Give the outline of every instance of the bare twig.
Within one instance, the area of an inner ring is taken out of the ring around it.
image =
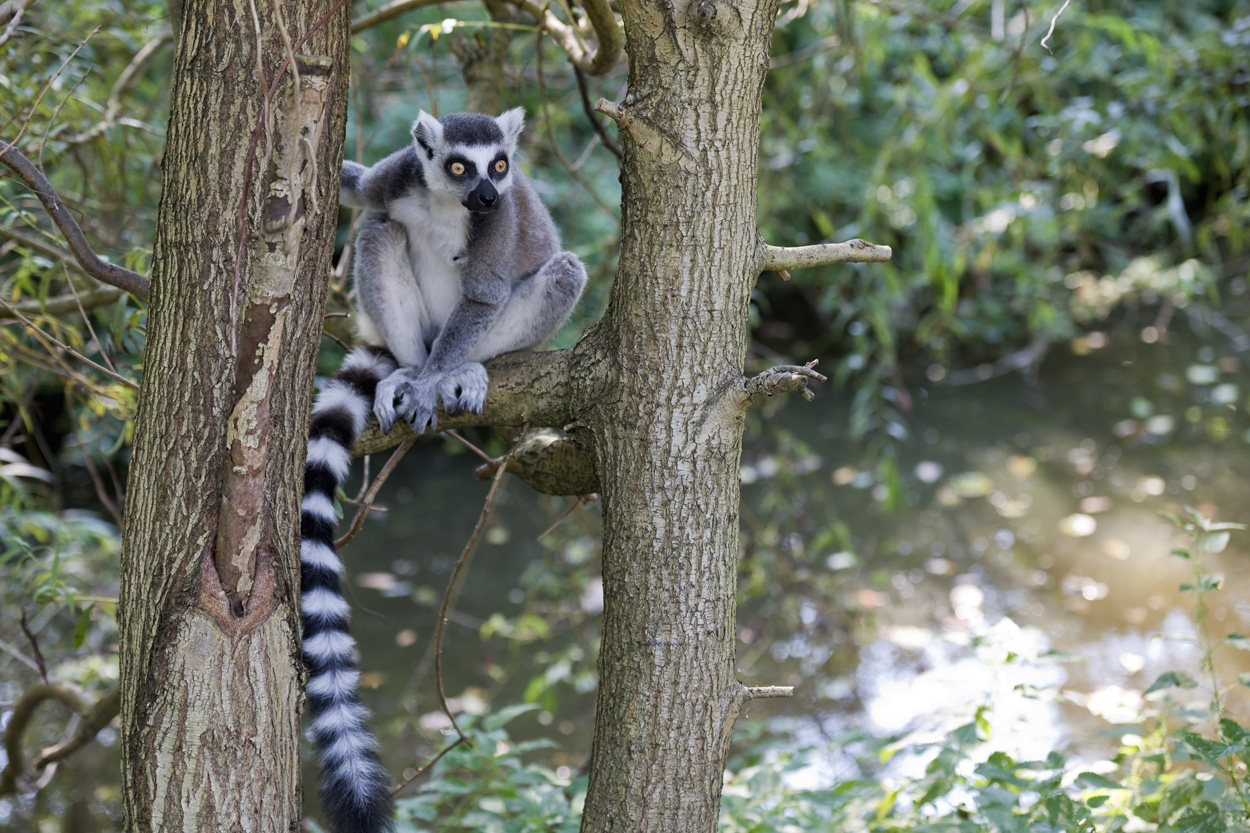
[[[141,299],[147,299],[150,293],[150,283],[147,278],[123,267],[104,261],[92,250],[75,219],[56,193],[44,175],[12,144],[0,140],[0,162],[15,172],[36,195],[53,221],[63,234],[71,252],[86,273],[108,284],[119,288]]]
[[[100,365],[84,356],[38,327],[21,313],[11,304],[0,297],[0,306],[8,310],[10,314],[28,327],[37,337],[41,337],[81,361],[128,387],[138,391],[138,385],[132,381]]]
[[[47,92],[60,76],[68,64],[76,57],[78,53],[102,28],[100,24],[80,42],[74,50],[62,63],[51,77],[45,83],[29,110],[16,136],[11,144],[15,147],[20,141]],[[0,161],[4,161],[4,157],[10,148],[0,147]],[[4,125],[6,132],[11,121]]]
[[[99,338],[82,304],[77,291],[69,277],[68,269],[62,266],[67,286],[88,332],[95,343],[104,362],[111,371],[116,372],[116,368],[109,357],[103,343]]]
[[[872,244],[859,238],[847,242],[822,244],[797,247],[779,247],[760,243],[757,254],[757,265],[760,271],[777,271],[826,265],[835,263],[862,262],[886,262],[893,256],[891,247]]]
[[[409,11],[420,9],[439,4],[446,0],[395,0],[352,21],[351,26],[351,32],[356,33],[380,24],[392,19]]]
[[[458,579],[466,567],[492,509],[502,478],[507,469],[506,460],[517,446],[528,430],[528,424],[522,428],[508,453],[504,458],[505,464],[499,466],[486,496],[479,518],[454,567],[442,599],[434,637],[435,651],[434,659],[436,688],[441,706],[461,740],[471,747],[472,745],[459,726],[448,705],[443,683],[442,662],[443,637],[448,619],[448,612]]]
[[[443,757],[449,752],[457,746],[468,742],[462,734],[454,741],[443,749],[431,760],[419,769],[410,777],[405,780],[391,791],[392,798],[396,797],[405,789],[434,766]]]
[[[361,504],[353,519],[348,531],[334,542],[335,549],[340,549],[350,542],[362,529],[364,523],[372,510],[372,504],[381,488],[400,461],[412,447],[417,439],[413,437],[405,441],[397,447],[361,499]]]
[[[808,386],[809,380],[824,382],[827,378],[813,369],[818,363],[817,359],[802,366],[779,366],[771,368],[743,382],[741,390],[743,408],[765,396],[771,396],[783,393],[800,393],[806,401],[811,401],[815,396]]]
[[[14,304],[12,308],[21,314],[30,316],[37,315],[60,316],[79,311],[85,312],[114,302],[125,294],[122,290],[110,287],[91,291],[86,293],[60,296],[45,301],[41,299]],[[6,310],[0,312],[0,321],[12,320],[13,316]]]
[[[121,96],[137,78],[142,67],[166,44],[172,40],[172,32],[167,30],[158,34],[138,50],[129,63],[116,80],[105,103],[104,114],[96,124],[84,131],[61,140],[69,147],[85,143],[102,134],[115,123],[119,123],[118,118],[121,114]]]
[[[448,429],[442,432],[458,441],[476,456],[483,460],[488,465],[494,464],[498,461],[474,444],[469,441],[462,435],[456,431]],[[478,468],[479,479],[487,479],[480,476],[480,468]],[[494,473],[492,468],[490,475]]]
[[[20,627],[30,646],[35,660],[40,678],[46,683],[48,679],[45,660],[39,647],[37,639],[33,632],[30,630],[27,619],[24,607],[20,614]]]
[[[604,125],[599,121],[595,114],[594,107],[590,100],[586,79],[583,71],[574,64],[574,70],[579,89],[584,111],[595,132],[604,146],[620,160],[624,157],[621,147],[611,136]]]
[[[579,496],[574,498],[571,502],[567,510],[553,523],[549,527],[536,537],[536,540],[541,540],[560,526],[579,506],[583,505],[583,497]]]
[[[793,687],[789,686],[744,686],[746,700],[759,699],[785,698],[793,696]]]
[[[1040,45],[1053,55],[1053,51],[1048,44],[1048,43],[1054,32],[1058,20],[1070,4],[1071,0],[1066,0],[1052,19],[1046,36],[1040,41]]]

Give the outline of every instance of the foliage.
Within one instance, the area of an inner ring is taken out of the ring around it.
[[[1250,7],[1230,2],[1071,4],[1059,18],[1047,49],[1040,44],[1051,22],[1034,6],[984,2],[792,4],[779,21],[764,105],[759,216],[769,242],[798,244],[858,236],[895,248],[890,264],[797,272],[790,286],[768,277],[761,282],[761,336],[768,344],[802,356],[849,353],[836,369],[839,379],[855,378],[858,433],[902,432],[906,393],[897,374],[900,358],[920,351],[938,382],[952,365],[996,361],[1008,350],[1070,338],[1083,324],[1102,319],[1129,298],[1180,304],[1216,304],[1227,279],[1245,277],[1250,225],[1250,92],[1243,59],[1250,44]]]

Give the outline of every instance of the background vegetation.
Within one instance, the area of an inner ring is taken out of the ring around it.
[[[824,423],[799,425],[775,409],[759,418],[743,472],[752,510],[744,515],[742,660],[836,689],[875,644],[880,596],[901,589],[894,577],[930,566],[890,561],[902,552],[900,511],[1008,494],[952,467],[926,469],[925,401],[956,390],[971,414],[1005,373],[1063,380],[1048,401],[1102,409],[1122,468],[1174,442],[1163,487],[1132,477],[1129,485],[1178,513],[1186,499],[1243,519],[1211,457],[1242,453],[1246,398],[1240,371],[1250,254],[1250,4],[1074,2],[1048,31],[1060,7],[973,0],[933,3],[800,0],[783,4],[765,99],[759,214],[762,234],[777,245],[861,238],[894,246],[893,262],[761,277],[753,361],[820,359],[846,393]],[[1162,680],[1111,743],[1064,738],[1033,756],[988,746],[996,712],[921,717],[893,732],[856,720],[812,736],[796,713],[744,727],[724,803],[726,829],[1226,829],[1246,826],[1247,715],[1238,683],[1237,607],[1187,670]],[[96,697],[114,684],[119,509],[144,344],[145,306],[82,275],[28,189],[0,178],[0,726],[42,675]],[[413,830],[437,818],[441,829],[574,830],[585,754],[553,734],[594,688],[596,528],[592,510],[576,510],[517,570],[515,595],[474,599],[473,638],[489,648],[459,670],[466,712],[483,689],[476,748],[448,754],[401,805]],[[0,46],[0,136],[40,164],[101,254],[144,273],[154,235],[171,45],[163,3],[37,1]],[[466,89],[457,57],[492,38],[509,38],[504,104],[529,110],[525,160],[566,237],[593,274],[584,304],[559,340],[566,346],[602,312],[615,263],[619,195],[615,159],[593,130],[585,99],[620,97],[624,68],[582,92],[574,74],[528,19],[492,20],[480,4],[456,2],[410,13],[358,33],[348,154],[368,162],[403,144],[418,107],[442,114],[462,108]],[[24,829],[100,829],[118,821],[108,732],[60,768],[0,789],[0,821]],[[1064,355],[1094,352],[1110,342],[1121,357],[1164,363],[1183,353],[1170,378],[1138,375],[1122,390],[1056,368]],[[384,687],[403,707],[383,719],[431,754],[441,746],[440,726],[420,723],[429,698]],[[55,706],[43,706],[24,735],[26,758],[75,731]],[[1190,585],[1191,637],[1208,632],[1204,601],[1228,591],[1201,569]],[[1226,556],[1227,536],[1187,515],[1188,555]],[[1061,465],[1109,468],[1107,443],[1086,449],[1076,436]],[[1045,433],[1045,417],[999,409],[1015,436]],[[960,534],[951,528],[924,542],[932,558],[954,560]],[[969,638],[1000,645],[992,624],[1013,612],[1009,600]],[[340,265],[331,308],[346,312],[348,283]],[[422,579],[404,603],[437,607]],[[321,367],[335,367],[342,349],[327,337]],[[863,708],[828,691],[824,711]],[[1018,650],[986,651],[1005,667],[1021,661]],[[492,530],[499,545],[520,538],[502,522]],[[432,478],[465,476],[426,460]],[[566,509],[544,501],[545,527]],[[348,337],[342,319],[329,320],[331,336]]]

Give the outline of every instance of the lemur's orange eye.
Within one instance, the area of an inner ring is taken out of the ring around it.
[[[458,161],[450,163],[449,168],[450,172],[454,175],[459,176],[464,174],[466,170],[465,165]]]
[[[502,174],[506,171],[508,166],[507,161],[503,159],[500,159],[495,162],[494,167],[495,171]]]

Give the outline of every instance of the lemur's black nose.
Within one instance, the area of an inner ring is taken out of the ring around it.
[[[464,204],[472,211],[490,211],[497,207],[498,193],[495,187],[487,180],[483,179],[469,195]]]

